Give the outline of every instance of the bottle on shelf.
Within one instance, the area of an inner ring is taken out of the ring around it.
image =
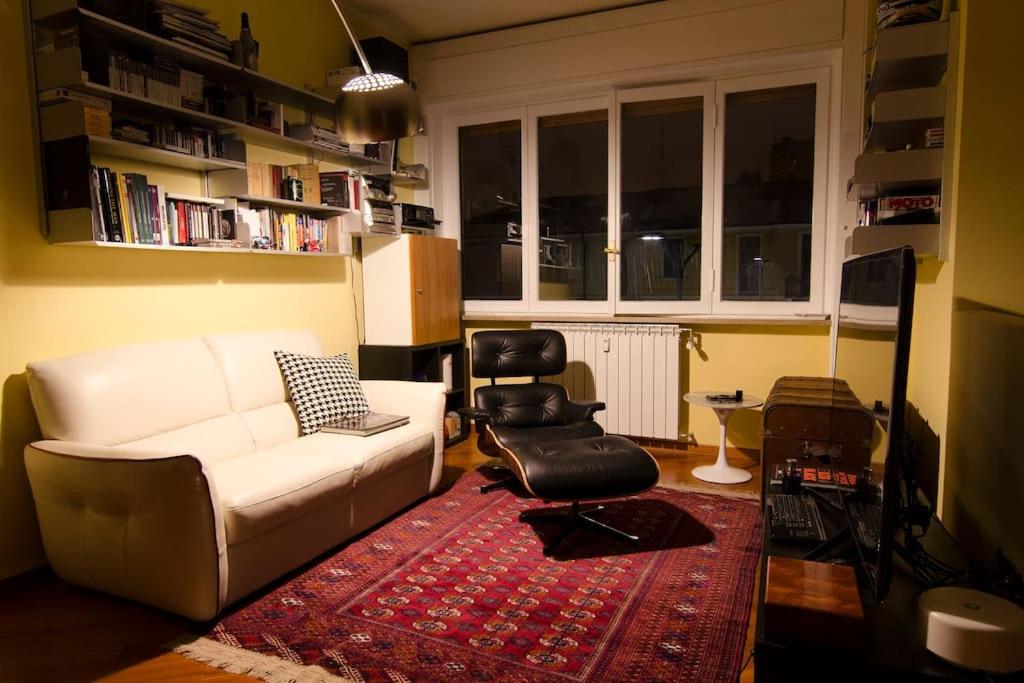
[[[248,14],[244,11],[241,15],[241,27],[238,41],[234,42],[233,49],[234,61],[246,69],[253,71],[258,71],[259,51],[259,43],[253,37],[250,25]]]

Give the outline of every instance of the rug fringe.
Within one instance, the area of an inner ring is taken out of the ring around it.
[[[292,663],[276,657],[249,651],[223,644],[213,639],[191,636],[186,636],[168,645],[169,649],[189,659],[232,673],[250,675],[271,683],[362,683],[361,680],[336,676],[320,666],[309,666]]]

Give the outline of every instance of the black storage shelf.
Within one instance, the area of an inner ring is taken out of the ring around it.
[[[445,413],[466,407],[467,382],[466,373],[466,353],[464,340],[457,339],[415,346],[359,345],[359,366],[360,378],[366,380],[391,380],[443,382],[441,358],[449,353],[452,357],[452,388],[446,392]],[[459,437],[446,439],[445,448],[467,439],[469,431],[469,420],[460,415],[461,428]]]

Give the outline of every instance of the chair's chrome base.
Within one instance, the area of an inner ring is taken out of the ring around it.
[[[480,468],[489,470],[495,474],[500,476],[500,478],[482,485],[479,488],[480,493],[487,493],[493,491],[512,487],[517,481],[516,477],[513,475],[512,470],[499,461],[495,464],[488,464]]]
[[[510,475],[503,478],[480,486],[479,489],[480,493],[487,493],[498,489],[509,488],[517,481],[515,476]]]
[[[602,504],[581,509],[580,502],[573,502],[571,507],[545,508],[539,508],[525,511],[520,514],[519,521],[526,521],[540,519],[566,519],[565,523],[555,536],[545,546],[542,553],[549,557],[576,527],[586,527],[632,543],[639,543],[639,537],[611,526],[590,516],[603,511],[605,508]]]

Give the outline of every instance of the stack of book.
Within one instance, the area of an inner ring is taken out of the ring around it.
[[[236,220],[238,240],[254,249],[317,253],[327,251],[328,245],[328,221],[306,215],[279,211],[268,208],[241,208],[237,210]]]
[[[96,241],[117,242],[126,244],[232,246],[242,246],[235,239],[234,213],[209,204],[167,196],[162,186],[150,184],[145,175],[134,173],[115,173],[108,168],[92,166],[91,171],[91,197],[93,221],[93,236]]]
[[[290,176],[300,179],[303,184],[303,202],[320,205],[321,201],[320,197],[319,166],[314,163],[286,166],[257,162],[246,162],[246,176],[248,191],[250,195],[268,198],[285,198],[281,189],[283,179]]]
[[[209,204],[174,198],[168,198],[165,205],[168,227],[168,244],[236,248],[245,246],[235,240],[235,229],[232,211],[224,211]]]
[[[167,64],[152,65],[128,56],[111,52],[108,56],[108,82],[111,88],[134,95],[174,106],[180,106],[181,102],[180,71]]]
[[[336,131],[314,124],[303,124],[299,125],[290,125],[287,132],[287,136],[341,153],[349,153],[349,145],[341,140]]]
[[[925,133],[925,148],[940,148],[944,147],[944,127],[938,127],[936,128],[928,128]]]
[[[165,149],[202,158],[223,158],[223,140],[215,130],[193,126],[184,126],[167,124],[155,126],[153,145]]]
[[[151,141],[151,135],[149,130],[144,127],[139,126],[132,122],[123,120],[117,122],[112,129],[112,137],[117,139],[144,145],[149,145]]]
[[[162,187],[149,184],[146,175],[131,173],[114,173],[109,168],[92,166],[91,171],[91,192],[94,238],[98,241],[120,242],[128,244],[166,244],[167,217],[163,209],[165,196]]]
[[[217,58],[228,60],[231,54],[231,42],[219,31],[220,27],[219,22],[209,17],[209,10],[166,0],[155,0],[152,4],[151,25],[155,32],[172,40]]]

